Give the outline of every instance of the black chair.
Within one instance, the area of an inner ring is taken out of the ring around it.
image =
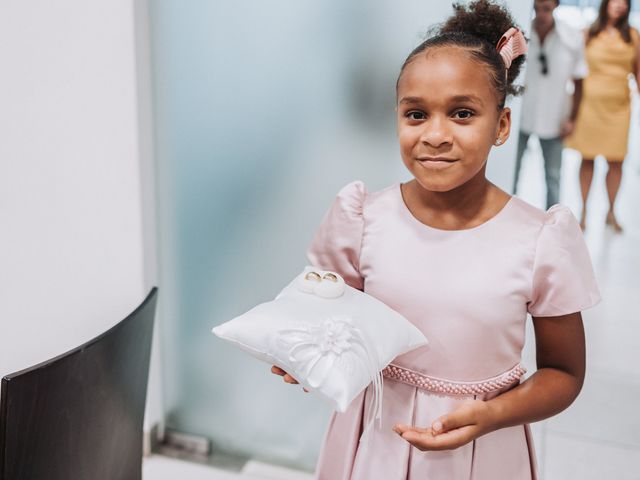
[[[142,460],[143,422],[157,291],[154,287],[140,306],[126,318],[98,337],[58,357],[22,371],[5,376],[2,380],[0,396],[0,480],[141,480]]]

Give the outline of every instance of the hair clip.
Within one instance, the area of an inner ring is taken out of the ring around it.
[[[506,67],[507,72],[508,71],[514,59],[526,53],[528,48],[525,37],[519,29],[515,27],[511,27],[504,33],[496,45],[496,49],[501,56]]]

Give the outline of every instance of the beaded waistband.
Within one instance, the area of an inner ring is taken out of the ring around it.
[[[431,377],[405,368],[390,364],[382,372],[385,377],[417,387],[431,392],[449,395],[476,395],[483,394],[499,390],[514,383],[519,380],[526,371],[519,363],[509,370],[497,376],[478,382],[454,382]]]

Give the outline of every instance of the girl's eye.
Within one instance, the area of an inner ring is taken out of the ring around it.
[[[425,117],[424,113],[419,111],[410,111],[406,113],[406,117],[407,117],[412,120],[423,120]]]
[[[454,117],[457,119],[465,120],[470,118],[474,115],[472,111],[468,110],[459,110],[454,113]]]

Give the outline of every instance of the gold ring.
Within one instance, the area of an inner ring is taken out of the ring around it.
[[[335,274],[331,273],[325,273],[322,277],[323,281],[325,279],[333,282],[336,283],[338,282],[338,278]]]
[[[304,280],[309,280],[319,282],[321,281],[321,277],[320,274],[314,271],[311,271],[306,274],[304,278],[306,279]]]

